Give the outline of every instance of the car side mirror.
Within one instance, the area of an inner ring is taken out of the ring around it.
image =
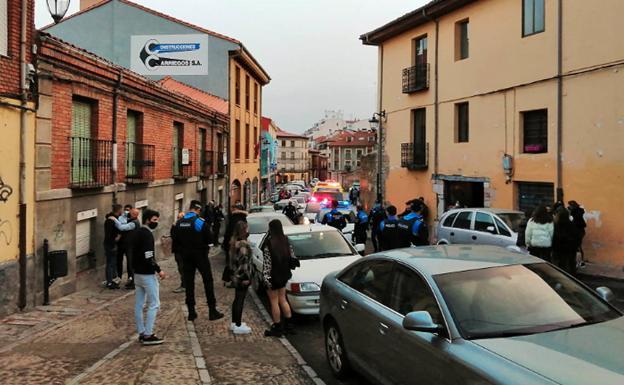
[[[598,294],[601,298],[607,302],[611,302],[614,298],[614,294],[611,289],[605,286],[602,286],[595,289]]]
[[[486,229],[487,232],[494,234],[496,234],[496,230],[494,226],[488,226]]]
[[[414,311],[416,312],[411,312],[406,315],[403,320],[402,325],[406,330],[421,332],[432,333],[438,333],[443,331],[444,329],[441,325],[434,323],[430,314],[428,311]]]
[[[356,243],[355,248],[358,253],[362,253],[364,252],[366,248],[365,244],[357,244]]]

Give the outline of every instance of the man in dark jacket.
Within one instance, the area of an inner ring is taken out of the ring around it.
[[[408,242],[404,247],[409,247],[411,244],[415,246],[422,246],[429,245],[429,234],[427,225],[422,215],[423,206],[421,200],[414,200],[410,206],[410,213],[409,213],[401,218],[398,226],[401,232],[401,239]]]
[[[221,223],[225,218],[223,213],[223,209],[221,204],[215,206],[214,211],[214,220],[212,224],[213,226],[212,231],[214,239],[214,241],[213,239],[215,245],[219,245],[219,239],[220,235]]]
[[[106,219],[104,223],[104,248],[106,260],[106,287],[109,289],[118,289],[119,285],[114,280],[117,276],[117,242],[120,238],[120,233],[116,226],[115,220],[122,212],[122,206],[118,204],[114,204],[112,207],[112,211],[106,215]]]
[[[186,302],[189,314],[187,320],[192,321],[198,317],[195,308],[195,275],[197,270],[200,272],[204,286],[205,293],[209,309],[209,320],[217,320],[223,317],[223,314],[219,312],[216,306],[216,299],[214,293],[213,281],[210,263],[208,256],[209,246],[212,242],[212,237],[210,228],[207,222],[199,216],[202,209],[202,205],[200,201],[193,200],[187,213],[180,219],[176,223],[173,233],[182,256],[184,272],[184,282],[186,294]]]
[[[391,205],[387,209],[387,218],[381,221],[379,228],[381,241],[380,246],[381,250],[389,250],[404,247],[401,241],[401,235],[398,227],[399,223],[399,219],[397,215],[397,211],[396,207]]]
[[[357,212],[354,227],[353,235],[353,239],[356,244],[366,244],[367,238],[367,231],[369,224],[369,218],[364,209],[362,205],[357,205]]]
[[[224,252],[226,261],[225,267],[222,276],[222,280],[226,283],[231,282],[230,255],[230,241],[233,234],[234,229],[236,225],[239,221],[246,221],[248,213],[244,209],[240,203],[234,204],[234,206],[228,218],[227,226],[226,226],[222,248]]]
[[[322,224],[330,226],[335,228],[341,231],[347,226],[347,221],[345,217],[338,209],[339,204],[337,200],[332,200],[332,210],[324,215],[322,219]]]
[[[568,210],[572,218],[572,223],[576,226],[579,231],[580,237],[579,250],[581,254],[581,266],[585,266],[584,256],[584,252],[582,248],[582,242],[584,237],[586,233],[586,229],[587,225],[584,219],[585,210],[574,200],[572,200],[568,202]]]
[[[383,207],[379,199],[375,204],[369,215],[369,219],[371,224],[371,237],[375,253],[376,252],[381,251],[381,242],[382,244],[381,235],[380,224],[386,217],[385,209]]]
[[[294,206],[292,201],[290,201],[287,206],[283,209],[282,213],[288,217],[293,223],[297,223],[296,220],[298,215],[297,208]]]

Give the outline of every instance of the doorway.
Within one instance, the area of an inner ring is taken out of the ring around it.
[[[454,181],[444,181],[444,198],[447,208],[455,206],[462,207],[484,207],[484,182]]]

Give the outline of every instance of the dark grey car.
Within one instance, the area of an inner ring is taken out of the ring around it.
[[[613,294],[606,288],[599,288],[600,295],[552,265],[528,255],[510,252],[500,247],[451,245],[396,250],[365,257],[337,273],[328,275],[322,284],[320,313],[325,332],[325,341],[328,363],[336,376],[344,378],[352,367],[380,384],[513,384],[624,385],[624,316],[606,301]]]

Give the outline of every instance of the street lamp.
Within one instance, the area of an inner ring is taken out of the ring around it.
[[[380,112],[375,112],[369,122],[371,124],[371,128],[375,130],[378,134],[378,159],[377,186],[377,200],[379,203],[383,203],[382,184],[383,179],[382,176],[383,167],[382,169],[383,161],[382,163],[383,155],[383,139],[382,120],[385,120],[386,116],[385,109]]]
[[[47,6],[50,13],[55,23],[59,23],[63,18],[67,12],[70,4],[70,0],[47,0]]]

